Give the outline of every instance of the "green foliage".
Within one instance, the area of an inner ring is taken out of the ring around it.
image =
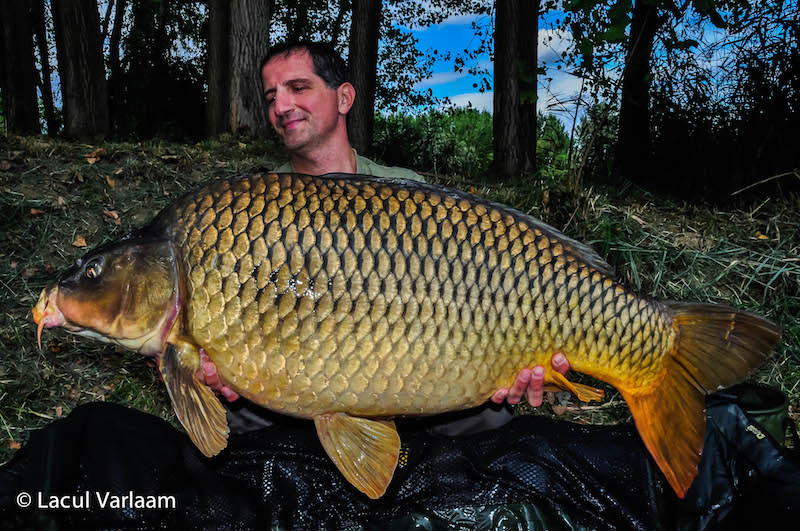
[[[537,147],[536,152],[538,173],[540,178],[558,185],[563,183],[569,173],[569,146],[570,142],[569,135],[564,125],[552,114],[545,115],[539,111],[537,118]]]
[[[414,116],[401,114],[381,115],[376,116],[373,150],[386,164],[410,167],[418,171],[444,175],[457,175],[469,178],[479,178],[485,174],[492,160],[492,120],[490,114],[472,109],[451,109],[444,111],[434,110]]]

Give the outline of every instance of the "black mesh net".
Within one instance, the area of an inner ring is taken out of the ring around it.
[[[709,408],[709,428],[700,475],[683,502],[677,499],[650,457],[632,426],[586,426],[535,416],[519,417],[501,428],[460,439],[432,435],[416,422],[399,424],[403,444],[400,463],[386,495],[371,501],[347,483],[322,450],[312,423],[288,419],[260,431],[231,436],[228,449],[214,459],[205,459],[191,444],[186,436],[160,419],[118,406],[101,403],[78,406],[68,417],[32,434],[29,442],[0,472],[0,528],[157,529],[239,529],[262,528],[311,529],[649,529],[704,528],[751,520],[768,510],[769,520],[800,513],[800,469],[795,458],[768,437],[753,437],[751,421],[736,405],[723,397]],[[69,510],[37,507],[40,498],[46,505],[53,495],[69,496],[68,503],[87,506]],[[149,496],[174,496],[175,508],[135,507]],[[33,495],[32,507],[20,509],[15,501],[21,491]],[[126,499],[131,507],[109,507],[109,499]]]

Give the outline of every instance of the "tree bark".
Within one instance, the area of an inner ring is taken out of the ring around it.
[[[361,153],[367,153],[371,147],[373,134],[378,47],[382,2],[378,0],[353,0],[353,9],[351,30],[349,64],[350,76],[356,91],[356,98],[348,116],[348,135],[352,146]]]
[[[28,0],[0,1],[0,28],[2,32],[3,68],[0,86],[2,90],[3,112],[9,133],[22,134],[38,134],[40,130],[38,118],[38,105],[36,91],[36,71],[34,59],[33,37],[30,19],[32,2]]]
[[[230,44],[229,40],[230,30],[230,0],[210,0],[209,5],[208,64],[207,135],[213,137],[220,135],[228,129],[228,119],[230,107]]]
[[[53,0],[52,3],[64,116],[64,132],[67,137],[74,138],[105,136],[109,131],[108,101],[103,59],[98,8],[96,3],[79,0]]]
[[[49,59],[49,50],[46,25],[44,0],[33,0],[32,6],[31,19],[34,29],[41,65],[40,88],[42,95],[47,132],[50,136],[54,135],[59,131],[60,125],[55,112],[51,80],[52,70]]]
[[[519,31],[519,58],[518,67],[520,98],[520,158],[521,170],[525,173],[534,174],[536,170],[537,126],[537,108],[538,28],[539,0],[521,1],[520,10],[520,28],[526,28]]]
[[[494,152],[493,173],[502,178],[514,177],[521,172],[520,117],[520,90],[517,64],[519,35],[520,5],[526,0],[495,0],[494,60],[493,113],[493,146]]]
[[[266,110],[262,95],[262,86],[258,67],[269,46],[269,0],[232,0],[230,10],[230,106],[229,127],[232,132],[246,131],[253,135],[261,135],[266,133],[268,129]]]
[[[613,173],[616,180],[625,179],[644,184],[653,172],[649,171],[651,159],[649,92],[651,83],[650,64],[656,32],[665,19],[659,18],[656,0],[636,0],[633,9],[630,34],[622,83],[622,94],[620,111],[618,140],[615,152]]]

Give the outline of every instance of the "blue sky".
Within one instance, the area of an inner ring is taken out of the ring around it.
[[[570,34],[562,37],[556,35],[550,30],[539,29],[539,62],[549,67],[547,75],[539,77],[538,101],[537,106],[541,111],[555,113],[563,122],[571,122],[575,112],[574,99],[580,90],[581,82],[578,78],[556,68],[561,52],[571,45]],[[481,93],[472,84],[480,85],[479,77],[468,74],[466,67],[462,73],[454,72],[452,57],[448,62],[440,60],[435,63],[432,77],[417,84],[418,88],[430,88],[436,97],[449,97],[454,104],[464,106],[471,103],[473,107],[492,112],[492,91]],[[453,53],[463,52],[464,48],[477,48],[478,42],[470,25],[473,20],[482,26],[491,23],[486,15],[454,16],[438,25],[427,28],[410,28],[415,37],[419,39],[419,49],[437,49],[440,55],[448,50]],[[493,65],[488,55],[479,58],[471,64],[486,68],[491,76],[493,72]],[[544,26],[544,21],[540,21],[540,28]]]

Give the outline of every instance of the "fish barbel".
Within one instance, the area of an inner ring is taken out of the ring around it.
[[[195,444],[206,455],[213,456],[226,446],[228,430],[224,409],[213,393],[195,378],[201,347],[216,365],[222,380],[235,392],[270,410],[313,420],[325,450],[349,481],[373,499],[383,495],[397,464],[400,442],[391,416],[426,415],[469,408],[485,402],[498,388],[510,387],[520,369],[545,366],[545,381],[576,393],[582,400],[599,399],[599,391],[571,382],[550,368],[551,355],[563,351],[573,368],[617,387],[627,402],[644,443],[678,495],[683,497],[697,472],[705,431],[704,394],[738,382],[768,357],[781,332],[769,321],[744,311],[711,304],[661,302],[636,293],[615,280],[609,264],[589,248],[528,215],[456,190],[408,181],[383,181],[359,175],[320,176],[268,174],[213,182],[173,202],[148,225],[119,240],[89,252],[42,293],[33,313],[39,329],[62,326],[71,332],[114,343],[156,358],[177,415]]]

